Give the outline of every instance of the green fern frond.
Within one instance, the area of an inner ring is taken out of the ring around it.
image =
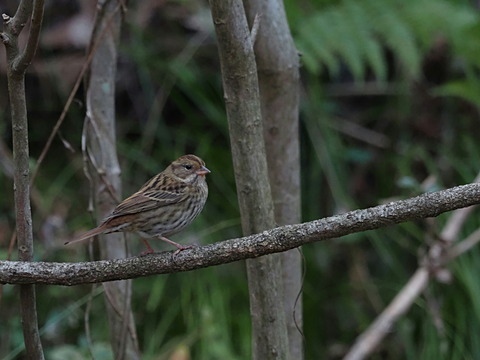
[[[468,79],[449,82],[443,85],[437,87],[432,91],[432,95],[441,96],[448,96],[457,97],[470,102],[479,108],[480,104],[480,87],[477,81],[473,81],[467,78]]]
[[[429,48],[437,36],[442,36],[452,41],[458,40],[462,31],[478,22],[478,15],[470,8],[447,1],[420,0],[418,1],[411,1],[409,5],[401,8],[401,15],[409,25],[423,45]]]
[[[337,74],[339,70],[339,66],[337,61],[331,48],[331,44],[329,42],[329,38],[324,27],[324,23],[321,21],[314,21],[310,27],[304,27],[300,28],[300,40],[297,45],[305,58],[305,60],[316,58],[318,62],[323,63],[327,68],[331,74]],[[305,61],[305,65],[311,72],[318,73],[320,66],[312,66],[313,61]]]
[[[370,27],[364,25],[364,22],[367,16],[365,9],[353,0],[347,0],[345,3],[345,10],[346,16],[353,28],[351,35],[354,38],[363,54],[365,61],[365,66],[370,66],[377,79],[381,81],[385,81],[387,76],[387,70],[381,45],[375,38],[375,36]]]
[[[361,1],[345,0],[318,12],[303,20],[293,31],[298,47],[303,53],[307,70],[318,73],[324,66],[332,76],[337,75],[341,64],[348,67],[355,79],[362,80],[365,76],[368,67],[379,81],[385,80],[387,75],[387,63],[383,49],[388,48],[394,55],[405,76],[416,77],[420,75],[422,58],[441,36],[447,40],[457,55],[480,67],[480,14],[467,5],[447,0],[409,0],[405,1],[395,0],[365,0]]]
[[[339,57],[344,59],[344,60],[350,69],[355,79],[359,80],[363,78],[365,73],[365,68],[363,62],[363,53],[361,45],[353,35],[357,29],[353,26],[353,22],[345,21],[345,12],[341,9],[332,9],[325,14],[327,27],[330,31],[332,35],[331,38],[331,42]],[[342,39],[342,41],[335,41],[335,39]]]
[[[476,23],[468,27],[464,28],[456,39],[452,41],[454,49],[459,56],[476,67],[480,67],[480,21],[477,21]]]
[[[411,29],[399,15],[401,14],[395,5],[399,3],[395,1],[385,1],[367,0],[362,3],[365,7],[367,13],[369,17],[369,22],[378,36],[398,58],[399,63],[407,76],[417,77],[420,71],[421,57],[420,52]]]

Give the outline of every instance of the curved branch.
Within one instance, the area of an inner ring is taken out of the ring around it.
[[[4,20],[8,21],[8,23],[12,35],[16,36],[22,31],[32,12],[33,2],[30,0],[21,0],[16,12],[13,18],[8,17],[8,19],[4,17]]]
[[[221,242],[183,251],[174,257],[171,252],[166,252],[130,258],[90,262],[74,263],[24,262],[0,261],[0,283],[25,284],[76,285],[125,279],[160,274],[188,271],[209,266],[222,264],[288,250],[309,243],[338,237],[357,232],[376,229],[403,222],[437,216],[441,213],[468,206],[480,204],[480,184],[474,183],[427,194],[366,209],[352,211],[347,213],[301,224],[283,226],[253,235]]]
[[[29,37],[26,45],[23,51],[16,60],[13,66],[13,70],[18,73],[24,73],[31,62],[35,54],[38,44],[43,17],[44,7],[44,0],[36,0],[33,6],[33,10],[31,20],[31,25],[29,33]]]

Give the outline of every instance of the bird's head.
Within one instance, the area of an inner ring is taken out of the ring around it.
[[[192,183],[196,182],[199,178],[203,178],[211,171],[205,166],[205,162],[200,158],[194,155],[185,155],[180,157],[171,163],[167,169],[176,177],[183,181],[188,183]]]

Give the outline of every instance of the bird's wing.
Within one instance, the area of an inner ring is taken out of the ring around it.
[[[186,191],[168,191],[164,190],[160,191],[156,190],[144,191],[141,190],[124,200],[119,204],[108,218],[109,218],[147,211],[170,205],[184,201],[187,197]]]

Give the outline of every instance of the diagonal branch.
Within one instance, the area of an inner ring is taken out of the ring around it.
[[[420,266],[391,302],[374,321],[356,340],[354,344],[344,358],[344,360],[362,360],[372,353],[385,336],[389,334],[396,321],[407,312],[416,300],[423,292],[427,287],[431,278],[437,276],[447,263],[470,249],[477,244],[480,238],[480,230],[475,231],[468,238],[452,247],[452,245],[457,238],[464,224],[473,211],[473,207],[458,209],[451,215],[435,244],[430,245],[430,249],[420,262]],[[475,182],[480,182],[480,174],[476,177]]]
[[[288,250],[309,243],[338,237],[357,232],[376,229],[403,222],[438,216],[439,214],[459,208],[480,204],[480,183],[474,183],[427,194],[366,209],[352,211],[347,213],[301,224],[283,226],[253,235],[186,250],[174,257],[171,252],[121,259],[79,263],[24,262],[0,261],[0,283],[26,284],[75,285],[89,283],[94,283],[185,271],[232,262]]]

